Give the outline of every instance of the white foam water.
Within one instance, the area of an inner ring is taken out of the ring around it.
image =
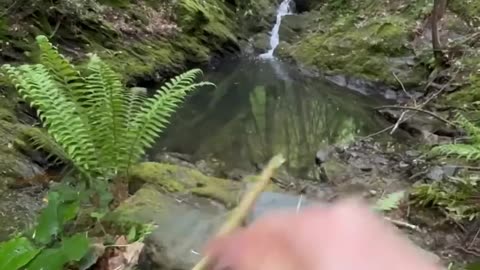
[[[268,59],[273,58],[273,53],[279,43],[279,31],[281,23],[282,17],[286,15],[292,14],[291,5],[291,1],[293,0],[283,0],[278,9],[277,10],[276,22],[270,34],[270,50],[265,53],[260,55],[259,57],[264,59]]]

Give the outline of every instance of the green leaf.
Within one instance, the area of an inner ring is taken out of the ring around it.
[[[28,265],[27,266],[26,270],[62,270],[64,265],[68,262],[68,260],[60,248],[54,248],[50,249],[45,249]]]
[[[74,235],[69,238],[63,240],[61,249],[64,254],[65,257],[70,261],[78,261],[84,257],[87,253],[89,249],[89,245],[90,243],[88,238],[85,233],[79,233]]]
[[[29,240],[24,237],[14,238],[6,242],[0,243],[0,269],[11,270],[16,270],[27,264],[39,253],[41,249],[35,248]]]
[[[135,241],[136,235],[137,234],[136,230],[136,226],[132,226],[129,231],[127,238],[127,241],[130,243]]]
[[[376,203],[374,207],[375,210],[382,211],[389,211],[398,208],[399,205],[401,201],[404,197],[405,192],[403,191],[399,191],[397,192],[391,193],[384,197],[379,199]]]
[[[50,192],[48,196],[48,203],[47,207],[43,209],[39,217],[38,222],[33,237],[33,239],[37,241],[42,244],[48,244],[51,240],[53,235],[57,235],[60,229],[61,225],[58,218],[58,208],[60,203],[59,200],[59,194],[55,192]]]
[[[64,203],[60,205],[59,204],[58,213],[58,218],[61,220],[59,221],[62,225],[69,221],[74,219],[76,216],[78,212],[79,208],[79,201],[72,201],[74,202]]]

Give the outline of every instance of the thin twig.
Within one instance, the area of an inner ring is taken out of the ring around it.
[[[277,169],[285,162],[284,158],[280,154],[271,159],[260,175],[258,176],[258,180],[254,187],[248,192],[244,196],[237,207],[234,210],[231,216],[227,219],[218,232],[216,236],[220,236],[228,234],[236,228],[239,227],[248,214],[248,213],[263,190],[267,187],[274,172]],[[204,256],[191,270],[203,270],[210,262],[210,257]]]
[[[411,99],[414,104],[415,108],[416,106],[416,101],[412,95],[408,93],[403,83],[398,77],[395,73],[396,72],[392,72],[393,75],[397,81],[400,85],[402,89],[403,92]]]
[[[410,110],[424,113],[429,115],[437,119],[450,125],[454,126],[456,125],[452,122],[430,111],[425,110],[420,108],[414,107],[409,107],[394,105],[387,105],[383,106],[380,106],[375,108],[376,110],[383,109],[399,109]]]
[[[480,228],[479,228],[476,233],[473,239],[470,244],[469,243],[468,249],[471,249],[476,241],[480,233]]]
[[[392,219],[388,217],[384,217],[386,220],[397,226],[402,227],[408,228],[416,231],[421,233],[422,231],[419,227],[419,226],[408,223],[403,221],[397,220]]]
[[[396,123],[392,129],[390,133],[391,136],[396,130],[405,116],[405,115],[407,111],[406,110],[402,112]]]

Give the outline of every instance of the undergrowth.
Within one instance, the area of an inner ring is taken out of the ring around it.
[[[479,176],[474,174],[465,174],[457,177],[450,177],[446,180],[429,183],[424,183],[414,186],[412,193],[413,203],[423,207],[433,207],[441,209],[445,212],[452,218],[458,221],[463,220],[472,220],[480,216],[480,208],[479,203],[480,195],[478,186]],[[456,123],[465,130],[468,135],[468,143],[450,144],[446,144],[433,147],[430,153],[437,157],[451,157],[464,160],[468,162],[474,162],[480,160],[480,128],[465,117],[459,114],[457,117]]]

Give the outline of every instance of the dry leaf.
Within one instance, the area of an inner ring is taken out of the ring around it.
[[[133,266],[137,264],[138,262],[139,256],[144,247],[144,243],[140,242],[135,242],[127,246],[125,253],[124,251],[124,256],[127,262],[128,266]]]

